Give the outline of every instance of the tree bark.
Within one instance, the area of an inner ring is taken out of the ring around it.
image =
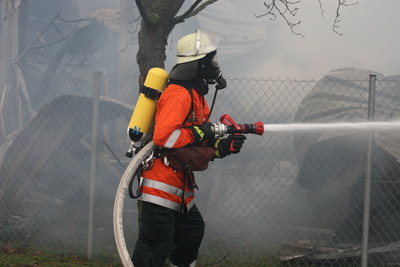
[[[139,10],[141,17],[141,27],[138,35],[139,49],[136,58],[140,72],[139,83],[143,84],[146,75],[149,69],[156,67],[164,68],[165,54],[168,37],[176,24],[175,17],[185,1],[181,0],[168,1],[162,0],[136,0],[137,7]]]
[[[149,69],[156,67],[164,68],[165,54],[168,36],[174,27],[167,29],[160,27],[158,28],[150,26],[142,19],[141,24],[141,28],[138,34],[139,46],[136,58],[137,62],[139,66],[140,74],[139,81],[141,85]]]

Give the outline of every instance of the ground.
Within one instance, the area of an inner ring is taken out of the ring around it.
[[[62,267],[75,266],[110,267],[123,267],[119,259],[114,256],[96,256],[96,259],[91,261],[87,260],[85,255],[80,255],[55,252],[47,252],[39,250],[34,251],[21,248],[6,246],[2,246],[0,249],[0,267]],[[244,259],[229,261],[224,261],[212,259],[199,259],[197,266],[200,267],[281,267],[284,265],[266,258],[257,262],[247,261]]]
[[[40,251],[41,250],[33,251],[29,251],[21,248],[17,248],[5,246],[0,247],[0,267],[39,267],[43,266],[50,267],[82,266],[110,267],[116,267],[122,266],[118,259],[103,257],[97,258],[92,261],[87,260],[86,257],[81,255],[65,254],[56,253]]]

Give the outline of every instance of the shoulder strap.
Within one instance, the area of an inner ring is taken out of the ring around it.
[[[195,116],[194,107],[194,101],[192,89],[189,87],[185,87],[188,91],[191,97],[191,108],[184,121],[185,122],[189,122],[193,123],[197,121],[198,120]],[[192,119],[189,119],[191,114],[192,114]]]

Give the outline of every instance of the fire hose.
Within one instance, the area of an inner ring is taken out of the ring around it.
[[[126,267],[134,267],[134,266],[131,260],[131,256],[128,251],[124,235],[123,212],[126,193],[129,189],[130,183],[136,172],[153,153],[156,147],[153,141],[141,148],[134,151],[138,151],[134,158],[130,162],[122,176],[119,186],[118,186],[114,203],[113,218],[114,235],[118,251],[122,264]],[[251,134],[262,135],[264,132],[264,125],[262,122],[258,122],[249,124],[237,124],[229,115],[225,114],[220,118],[220,122],[214,123],[212,128],[217,138],[221,138],[226,134]]]

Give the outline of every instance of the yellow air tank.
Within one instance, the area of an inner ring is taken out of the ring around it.
[[[127,129],[129,138],[134,142],[139,142],[145,138],[149,131],[155,116],[157,104],[158,99],[165,87],[168,77],[168,73],[164,69],[160,68],[153,68],[148,71],[144,84],[144,87],[139,91],[141,91]]]

